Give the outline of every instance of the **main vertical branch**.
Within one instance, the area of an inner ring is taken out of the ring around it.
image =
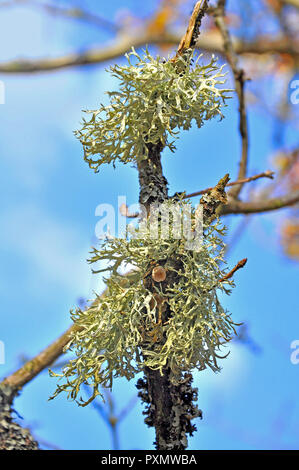
[[[144,373],[144,379],[139,379],[137,386],[139,390],[139,395],[148,408],[143,412],[146,416],[145,420],[146,424],[155,428],[156,436],[156,447],[160,450],[184,450],[187,446],[187,434],[191,435],[197,429],[191,422],[194,418],[203,416],[195,403],[197,396],[197,389],[192,388],[192,374],[186,373],[176,380],[175,384],[172,380],[172,372],[167,363],[162,371],[145,368]],[[167,181],[163,174],[161,162],[162,142],[147,145],[147,157],[138,163],[140,190],[139,201],[146,209],[147,214],[149,214],[151,205],[162,203],[168,199]],[[182,39],[175,57],[171,60],[175,64],[178,56],[194,46],[198,35],[201,21],[208,4],[207,0],[200,0],[195,6],[186,33]],[[163,288],[164,290],[170,285],[176,283],[176,274],[169,276]],[[167,305],[162,315],[162,323],[171,317],[170,307]],[[179,259],[167,260],[177,266],[181,263]],[[151,289],[150,282],[146,288]],[[164,338],[160,340],[163,344]]]
[[[142,160],[138,162],[139,186],[140,184],[139,202],[148,210],[151,204],[157,203],[161,203],[168,198],[167,180],[163,175],[161,160],[161,152],[164,148],[160,141],[156,144],[147,144],[148,156]]]
[[[171,369],[167,363],[162,371],[144,367],[144,378],[138,380],[137,385],[141,399],[146,404],[145,421],[147,425],[155,428],[156,438],[155,444],[158,450],[183,450],[188,446],[187,435],[192,435],[197,428],[192,422],[193,418],[202,417],[202,413],[196,405],[197,395],[197,389],[192,387],[193,378],[190,373],[181,374],[174,382]],[[150,214],[150,204],[161,203],[168,199],[167,181],[163,174],[161,162],[161,155],[162,145],[157,144],[148,147],[148,154],[147,158],[138,163],[140,190],[139,202],[145,206],[147,214]],[[225,175],[214,188],[202,197],[200,202],[203,207],[204,223],[210,223],[214,218],[218,207],[227,202],[225,188],[229,180],[229,176]],[[178,280],[177,274],[171,273],[163,287],[164,291]],[[162,324],[173,314],[168,304],[162,315]],[[177,268],[181,268],[179,256],[166,260]],[[151,291],[151,283],[145,279],[147,289]],[[160,342],[163,346],[164,337]]]
[[[185,374],[176,384],[172,383],[170,367],[166,364],[162,372],[145,367],[144,374],[144,379],[139,379],[137,386],[142,401],[147,405],[145,423],[155,428],[156,436],[156,447],[160,450],[184,450],[187,446],[187,433],[191,435],[196,428],[190,421],[195,418],[201,416],[201,412],[194,403],[197,398],[197,390],[192,388],[192,374]],[[148,145],[148,156],[138,163],[140,189],[139,202],[145,207],[148,214],[152,204],[161,203],[168,199],[167,181],[163,174],[161,162],[161,152],[163,148],[162,143]],[[162,323],[171,315],[168,305],[163,314]],[[168,279],[168,283],[175,283],[175,275]],[[175,258],[172,263],[179,263]],[[146,287],[150,290],[150,282]]]

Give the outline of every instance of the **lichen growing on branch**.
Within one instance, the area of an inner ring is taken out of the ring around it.
[[[217,116],[222,117],[221,108],[225,103],[228,94],[231,90],[218,88],[225,83],[223,67],[219,67],[216,60],[213,56],[207,65],[200,65],[201,54],[195,57],[195,52],[190,49],[184,54],[178,57],[175,64],[159,57],[154,59],[146,49],[142,58],[133,48],[131,53],[126,54],[128,65],[115,65],[110,68],[110,73],[120,81],[119,91],[107,92],[110,102],[108,106],[101,105],[98,110],[85,111],[92,116],[89,120],[83,119],[82,128],[75,133],[83,145],[85,161],[97,172],[102,163],[115,163],[117,159],[124,163],[135,162],[148,156],[148,143],[155,144],[161,141],[163,148],[168,147],[171,151],[175,150],[174,142],[177,138],[179,129],[189,130],[194,119],[198,127],[202,127],[203,122]]]
[[[52,398],[63,391],[80,404],[85,405],[101,394],[100,387],[111,387],[114,377],[131,379],[138,373],[147,370],[158,371],[163,375],[166,369],[173,384],[180,383],[183,373],[195,369],[202,370],[208,367],[215,371],[219,370],[218,360],[221,356],[221,347],[229,342],[235,332],[235,323],[219,302],[217,290],[229,293],[234,281],[230,279],[224,280],[226,270],[223,258],[224,246],[222,239],[223,229],[218,220],[212,222],[208,215],[209,201],[203,200],[201,207],[205,211],[202,242],[196,249],[190,248],[190,231],[177,234],[173,214],[169,221],[169,233],[165,236],[165,221],[162,216],[156,219],[157,237],[152,234],[152,213],[145,214],[136,229],[131,228],[126,238],[106,238],[99,249],[94,247],[89,262],[93,264],[100,260],[107,263],[106,267],[96,272],[107,272],[105,295],[98,296],[86,310],[77,309],[71,313],[75,325],[70,342],[66,349],[75,352],[75,357],[64,368],[61,374],[51,374],[61,379]],[[102,163],[136,162],[140,173],[147,158],[153,164],[146,169],[146,185],[154,184],[161,151],[168,146],[173,152],[179,129],[190,129],[193,118],[199,128],[204,121],[222,115],[221,109],[230,90],[218,88],[225,82],[222,69],[213,57],[208,65],[201,65],[191,49],[168,61],[152,57],[146,49],[143,58],[133,50],[127,55],[128,65],[111,67],[111,74],[120,80],[119,92],[108,92],[110,104],[90,113],[90,121],[84,120],[82,129],[76,133],[84,147],[84,158],[96,172]],[[178,196],[177,204],[185,215],[189,213],[190,230],[196,238],[196,221],[199,213],[182,197]],[[82,384],[93,387],[93,395],[85,402],[80,393]],[[120,268],[127,265],[133,266],[133,272],[121,277]],[[165,192],[161,201],[170,205],[174,203]],[[150,151],[154,146],[159,154],[155,162]]]
[[[68,347],[77,356],[67,364],[61,374],[52,374],[61,378],[63,383],[59,383],[54,396],[65,390],[69,396],[83,406],[100,394],[99,386],[111,387],[114,377],[124,377],[131,379],[146,367],[162,371],[166,364],[171,369],[173,377],[180,377],[181,373],[195,368],[202,370],[208,367],[215,371],[219,370],[218,360],[222,346],[230,340],[235,332],[235,324],[219,302],[217,290],[229,293],[234,281],[218,282],[225,276],[226,268],[222,269],[224,246],[222,239],[223,230],[218,220],[212,225],[204,227],[205,235],[197,251],[186,249],[187,239],[182,237],[178,240],[170,230],[169,238],[156,240],[142,232],[142,237],[138,238],[138,228],[134,230],[129,238],[108,238],[104,240],[100,249],[94,248],[89,263],[106,260],[109,265],[97,272],[105,272],[109,275],[105,281],[107,286],[105,295],[96,299],[86,311],[76,309],[72,314],[72,319],[78,327],[74,333]],[[89,384],[94,390],[91,399],[86,402],[78,395],[83,384]],[[132,264],[134,268],[130,274],[124,277],[119,274],[119,267]],[[165,275],[157,277],[157,268],[164,271]]]

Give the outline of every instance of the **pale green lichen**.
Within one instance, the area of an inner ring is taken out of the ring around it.
[[[233,337],[235,324],[219,302],[217,294],[218,290],[228,293],[233,281],[218,282],[224,277],[226,270],[223,258],[224,246],[222,240],[223,230],[217,220],[213,225],[204,227],[204,236],[200,248],[195,250],[187,248],[190,241],[184,234],[178,238],[171,229],[168,237],[157,239],[152,237],[140,227],[127,238],[106,238],[100,249],[93,248],[90,262],[106,261],[109,266],[99,272],[107,272],[110,276],[105,280],[107,288],[105,294],[97,297],[86,310],[77,309],[71,313],[75,326],[67,350],[73,351],[75,357],[64,368],[61,374],[51,374],[61,379],[52,398],[63,391],[83,406],[100,394],[100,387],[111,387],[114,377],[132,378],[146,367],[163,372],[164,367],[170,368],[173,380],[179,379],[182,372],[209,367],[215,371],[219,370],[218,359],[221,348]],[[199,128],[205,121],[217,116],[222,117],[221,109],[230,90],[218,88],[224,83],[224,75],[213,57],[207,65],[199,65],[200,56],[194,62],[194,52],[188,51],[174,63],[152,57],[147,50],[142,58],[133,50],[127,57],[129,65],[111,67],[111,73],[120,80],[119,91],[109,92],[110,104],[95,111],[88,111],[92,118],[83,121],[82,130],[75,132],[84,147],[84,157],[91,168],[97,171],[102,163],[129,162],[137,163],[148,156],[150,144],[159,144],[160,150],[166,147],[173,151],[179,129],[190,129],[193,118]],[[152,270],[158,264],[166,273],[166,281],[158,282],[151,276]],[[82,384],[93,387],[93,395],[86,403],[80,395]],[[122,265],[133,265],[134,269],[129,275],[121,276],[119,270]],[[179,197],[181,206],[188,203]],[[160,235],[162,231],[160,218]]]
[[[88,120],[83,119],[83,124],[81,130],[74,132],[80,140],[84,149],[84,158],[92,169],[98,171],[100,165],[104,163],[115,163],[117,159],[124,163],[134,162],[147,157],[149,143],[155,144],[160,142],[171,151],[175,150],[174,142],[177,138],[178,130],[182,128],[186,130],[190,129],[193,118],[199,128],[203,122],[217,116],[222,117],[221,109],[230,90],[218,88],[225,83],[223,69],[217,65],[217,61],[213,56],[209,64],[199,65],[200,54],[195,60],[193,51],[189,51],[183,56],[178,56],[176,66],[170,61],[163,60],[159,57],[155,58],[146,50],[142,58],[133,48],[131,54],[126,54],[128,65],[115,65],[110,68],[110,73],[120,81],[119,91],[107,92],[110,102],[108,106],[101,105],[98,110],[87,111],[92,117]],[[132,57],[136,59],[133,64]],[[178,74],[178,69],[183,71]]]
[[[124,377],[131,379],[146,367],[162,371],[166,363],[176,377],[183,371],[189,371],[195,368],[202,370],[208,367],[215,371],[219,370],[218,359],[221,347],[229,341],[235,332],[235,324],[218,300],[217,290],[228,293],[234,281],[218,282],[226,273],[226,268],[222,269],[224,246],[222,240],[223,230],[218,220],[213,226],[205,227],[205,235],[199,250],[195,251],[186,249],[187,238],[175,239],[171,233],[169,238],[156,240],[142,234],[142,238],[107,238],[99,249],[93,248],[90,264],[105,260],[109,262],[109,266],[97,272],[107,272],[110,276],[105,280],[107,287],[105,295],[97,298],[85,311],[76,308],[71,317],[78,328],[74,332],[68,347],[77,356],[67,364],[61,374],[53,374],[62,379],[63,383],[58,385],[55,396],[62,391],[68,392],[68,396],[83,406],[100,394],[99,387],[111,387],[114,377]],[[167,274],[165,283],[152,281],[151,270],[157,264],[164,267]],[[90,400],[86,402],[78,395],[82,384],[91,386],[94,392]],[[119,275],[119,267],[125,264],[133,265],[135,270],[125,277]],[[165,298],[168,310],[167,321],[159,321],[159,312]]]

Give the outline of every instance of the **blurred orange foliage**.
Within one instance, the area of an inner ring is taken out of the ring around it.
[[[277,13],[279,13],[281,10],[283,5],[281,4],[283,3],[279,1],[281,0],[266,0],[266,2],[270,7],[273,10]]]
[[[162,0],[157,10],[154,14],[152,18],[149,20],[147,29],[150,34],[158,36],[164,34],[167,30],[169,23],[177,19],[178,13],[178,9],[179,5],[185,1],[183,0]]]
[[[299,190],[299,149],[296,149],[290,152],[280,152],[275,159],[275,164],[279,171],[280,178],[283,178],[283,184],[288,190],[288,192]],[[299,260],[299,212],[296,206],[288,211],[288,217],[284,221],[281,227],[281,242],[286,255],[294,259]]]
[[[294,259],[299,260],[299,221],[295,219],[293,220],[287,220],[282,228],[281,235],[281,239],[283,247],[285,252],[289,257]]]

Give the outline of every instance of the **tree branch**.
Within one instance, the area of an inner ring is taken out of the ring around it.
[[[146,405],[145,416],[145,423],[155,428],[156,439],[155,443],[158,450],[184,450],[187,446],[187,434],[192,435],[195,428],[191,421],[197,417],[201,417],[201,412],[193,402],[197,399],[197,390],[192,387],[192,375],[180,373],[175,385],[171,379],[173,374],[170,365],[167,361],[161,371],[145,367],[144,372],[144,379],[139,379],[136,386],[139,390],[139,396]],[[140,186],[139,202],[144,205],[149,213],[151,204],[162,203],[168,199],[167,181],[163,175],[161,161],[162,141],[155,144],[148,144],[148,157],[138,163],[139,182]],[[170,61],[175,62],[179,54],[183,54],[186,48],[194,47],[193,43],[199,32],[197,28],[200,22],[207,5],[206,1],[200,0],[195,6],[189,22],[188,29],[181,42],[176,56]],[[218,203],[218,196],[223,197],[221,190],[225,182],[221,180],[204,202],[204,212],[209,217]],[[165,310],[161,315],[162,324],[172,315],[171,306],[166,302]],[[163,290],[177,282],[177,271],[174,271],[165,284]],[[173,267],[180,264],[180,260],[172,254],[168,262],[173,263]],[[154,288],[149,280],[145,278],[145,287],[155,294]],[[160,341],[162,346],[165,340],[163,336]],[[222,197],[221,202],[225,202]],[[213,198],[217,198],[216,202]]]
[[[46,348],[34,358],[26,362],[22,367],[12,374],[3,380],[0,384],[0,386],[8,386],[17,391],[34,378],[42,371],[47,367],[51,365],[63,352],[64,348],[70,340],[71,333],[75,331],[76,327],[73,325],[49,346]]]
[[[257,180],[257,179],[266,177],[272,179],[274,178],[274,172],[270,171],[267,171],[256,175],[229,183],[227,183],[226,187],[242,184],[243,184]],[[212,190],[213,188],[214,187],[210,187],[205,189],[197,192],[191,193],[184,196],[184,199],[186,199],[198,196],[206,193]],[[138,216],[134,214],[133,216],[137,217]],[[132,215],[127,216],[127,217],[131,216],[132,218]]]
[[[208,6],[208,0],[201,0],[196,3],[190,19],[187,30],[185,34],[181,40],[178,49],[177,54],[183,54],[186,50],[195,46],[197,40],[200,33],[199,29],[201,25],[201,21],[205,14],[207,10]]]
[[[33,379],[47,367],[54,363],[64,352],[64,349],[69,342],[73,333],[81,330],[77,325],[73,324],[52,343],[32,359],[27,361],[24,365],[11,375],[5,378],[0,382],[0,386],[7,386],[16,393],[21,388]],[[94,300],[95,304],[106,295],[106,288],[103,293]],[[133,273],[131,270],[123,276],[128,276]]]
[[[224,205],[220,208],[219,215],[238,214],[251,214],[271,211],[279,209],[288,207],[293,205],[299,203],[299,190],[293,192],[280,197],[277,197],[266,200],[261,200],[245,202],[232,199],[228,203]]]
[[[248,160],[248,148],[249,144],[248,137],[248,126],[245,99],[245,92],[244,88],[245,84],[245,77],[244,70],[239,67],[238,62],[238,57],[235,52],[228,28],[227,27],[225,21],[225,14],[226,0],[218,0],[218,3],[214,13],[216,25],[219,29],[223,38],[223,47],[234,76],[236,90],[239,102],[239,129],[242,141],[242,147],[241,160],[239,166],[238,179],[240,180],[246,177]],[[237,198],[241,190],[243,185],[239,184],[229,192],[230,196]]]
[[[65,347],[69,342],[71,334],[74,330],[75,326],[73,325],[49,346],[34,358],[28,361],[19,369],[1,382],[0,386],[9,386],[17,391],[34,378],[43,370],[54,362],[62,354]],[[233,200],[220,207],[219,215],[240,214],[250,214],[270,211],[291,206],[299,202],[299,190],[287,195],[267,200],[246,202]],[[207,206],[207,201],[200,202],[205,205],[205,212],[210,211],[210,202]],[[219,191],[219,184],[213,190],[216,195]],[[227,184],[227,177],[225,177],[224,186]],[[217,201],[218,206],[221,200],[222,196]]]
[[[160,36],[154,36],[148,33],[140,33],[139,37],[120,36],[113,42],[97,48],[92,48],[88,49],[84,52],[75,52],[71,54],[51,58],[31,59],[17,59],[10,61],[0,63],[0,73],[7,74],[30,73],[45,72],[73,67],[91,65],[106,62],[123,55],[130,50],[132,46],[135,48],[143,47],[148,44],[156,45],[173,44],[177,44],[180,39],[180,35],[176,34],[167,34]],[[244,42],[232,37],[232,43],[236,54],[289,54],[299,61],[299,41],[289,45],[287,40],[282,39],[276,40],[268,40],[263,38],[250,42]],[[224,53],[221,36],[213,31],[200,35],[196,42],[196,47],[201,50],[222,54]]]

